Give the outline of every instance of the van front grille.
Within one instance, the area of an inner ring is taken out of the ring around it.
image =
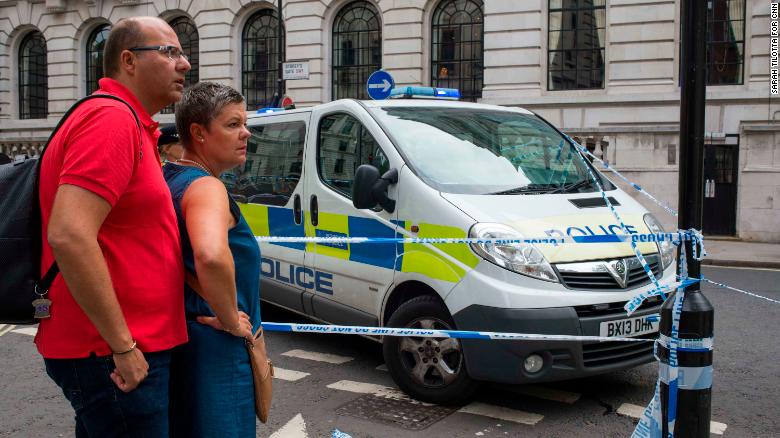
[[[633,257],[628,258],[578,263],[557,264],[555,267],[564,285],[570,289],[587,290],[626,290],[649,284],[650,280],[638,260]],[[606,265],[617,261],[622,261],[626,270],[625,286],[621,285]],[[659,256],[653,255],[644,256],[656,278],[660,278],[662,272]]]
[[[611,342],[600,342],[583,344],[583,363],[585,367],[597,367],[609,365],[616,365],[622,362],[627,362],[642,358],[650,358],[653,354],[653,342],[623,342],[619,341]],[[652,333],[636,337],[643,339],[655,339],[658,333]]]

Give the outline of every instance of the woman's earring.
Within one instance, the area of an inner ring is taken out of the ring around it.
[[[204,138],[200,137],[202,138],[199,138],[200,143],[201,142],[204,142]]]

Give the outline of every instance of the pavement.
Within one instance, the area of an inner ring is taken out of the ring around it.
[[[712,237],[704,236],[704,242],[707,256],[701,263],[705,265],[736,267],[765,268],[772,269],[780,269],[780,243],[768,243],[744,241],[732,238],[726,238]]]

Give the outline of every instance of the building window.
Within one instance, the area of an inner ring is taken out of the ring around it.
[[[242,37],[242,91],[246,99],[248,110],[254,110],[271,105],[277,88],[278,66],[279,59],[284,59],[284,28],[282,35],[282,54],[277,50],[277,26],[279,26],[279,18],[277,13],[270,9],[264,9],[252,15],[244,27]]]
[[[377,11],[371,4],[365,1],[356,1],[343,8],[335,18],[332,39],[332,63],[333,67],[332,76],[332,95],[334,100],[344,98],[368,99],[366,86],[367,80],[371,73],[381,68],[381,25]]]
[[[549,0],[548,35],[548,90],[595,89],[604,87],[605,66],[604,55],[606,13],[605,4],[606,0]]]
[[[19,114],[21,119],[29,119],[46,118],[48,114],[48,83],[46,42],[41,32],[35,31],[24,37],[20,45],[18,64],[19,90]]]
[[[110,31],[110,25],[101,25],[92,31],[87,41],[86,52],[86,94],[89,95],[98,89],[98,80],[104,76],[103,65],[103,56],[104,46]]]
[[[707,0],[707,68],[707,85],[738,85],[743,83],[743,74],[745,19],[745,0]]]
[[[183,16],[174,19],[169,23],[177,35],[179,42],[186,57],[192,68],[185,74],[185,88],[197,83],[199,80],[199,37],[197,28],[189,18]],[[175,106],[172,104],[160,111],[165,114],[170,114],[174,113]]]
[[[438,4],[432,16],[431,55],[431,83],[433,87],[455,88],[460,90],[462,100],[474,101],[482,96],[483,78],[483,44],[484,40],[483,23],[483,0],[445,0]]]

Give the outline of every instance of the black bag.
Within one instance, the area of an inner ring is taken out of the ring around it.
[[[107,98],[117,100],[128,106],[133,114],[140,131],[140,123],[134,110],[127,102],[113,95],[101,94],[94,94],[81,99],[71,106],[56,126],[40,153],[39,159],[29,158],[0,165],[0,323],[23,324],[33,324],[38,322],[34,317],[34,309],[32,302],[37,298],[46,294],[59,270],[55,261],[44,276],[40,279],[40,269],[42,245],[41,226],[41,217],[38,187],[41,160],[48,145],[66,119],[82,103],[93,98]]]

